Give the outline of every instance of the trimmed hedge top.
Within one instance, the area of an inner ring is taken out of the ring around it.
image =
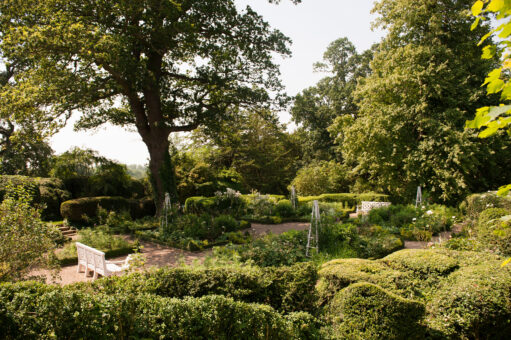
[[[426,313],[419,323],[426,326],[426,335],[435,338],[465,338],[469,339],[498,338],[506,338],[511,332],[511,269],[507,267],[501,268],[502,258],[490,254],[442,249],[412,250],[407,249],[392,254],[382,259],[374,261],[357,259],[335,260],[324,264],[319,272],[320,279],[317,286],[321,302],[325,305],[338,304],[338,294],[356,284],[369,283],[402,298],[418,300],[426,305]],[[373,321],[369,316],[363,327],[356,313],[352,310],[355,314],[346,316],[347,323],[338,326],[346,338],[358,333],[364,339],[364,334],[371,338],[373,334],[381,334],[381,338],[409,338],[410,330],[404,326],[393,336],[386,333],[393,322],[381,321],[376,314]],[[387,304],[378,304],[378,300],[370,301],[361,301],[357,299],[356,304],[362,306],[373,306],[367,310],[361,307],[361,313],[371,315],[373,309],[383,312],[389,308]],[[415,323],[416,334],[424,334],[423,326]],[[351,307],[345,304],[340,307],[345,315]],[[371,300],[373,294],[357,294]]]
[[[206,296],[199,298],[191,298],[177,299],[145,294],[140,295],[126,294],[91,294],[70,289],[30,282],[19,284],[0,284],[0,328],[4,338],[21,339],[56,338],[61,339],[126,339],[130,338],[171,339],[297,339],[316,338],[316,323],[313,317],[306,313],[295,313],[284,317],[269,306],[242,302],[221,296]]]
[[[147,216],[151,216],[155,214],[155,207],[154,202],[150,199],[144,199],[140,200],[134,199],[129,199],[122,197],[116,197],[105,196],[101,197],[89,197],[76,199],[63,202],[60,209],[62,217],[73,223],[86,224],[91,223],[89,222],[98,216],[98,207],[101,207],[107,210],[119,212],[128,211],[133,219],[141,218]]]

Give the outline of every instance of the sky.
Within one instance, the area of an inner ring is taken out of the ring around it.
[[[266,0],[235,0],[238,7],[242,9],[249,5],[258,13],[274,28],[278,29],[293,40],[291,47],[292,56],[284,59],[277,59],[280,65],[281,78],[288,95],[295,95],[305,88],[312,86],[325,75],[313,72],[313,63],[322,60],[322,55],[331,42],[342,37],[347,37],[357,48],[359,52],[366,50],[373,44],[379,41],[384,34],[380,31],[371,31],[371,23],[376,17],[370,13],[375,0],[303,0],[302,4],[294,5],[288,0],[284,0],[278,5],[269,4]],[[73,123],[78,119],[77,115],[70,120],[68,125],[51,139],[50,144],[57,154],[64,152],[75,146],[97,150],[101,155],[125,164],[148,164],[148,151],[137,132],[128,132],[121,128],[107,125],[95,131],[79,132],[73,131]],[[285,111],[279,114],[281,122],[289,122],[290,116]]]

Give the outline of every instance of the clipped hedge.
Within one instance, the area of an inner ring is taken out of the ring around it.
[[[363,201],[373,201],[382,202],[389,201],[389,196],[384,194],[368,193],[357,194],[351,193],[338,193],[334,194],[324,194],[316,196],[307,196],[299,197],[298,199],[300,203],[304,203],[311,202],[317,200],[320,202],[336,202],[345,204],[353,207],[362,202]]]
[[[420,322],[425,328],[416,325],[417,335],[426,332],[426,338],[496,339],[505,338],[504,334],[511,334],[511,267],[501,267],[504,258],[489,254],[475,252],[440,249],[414,250],[407,249],[396,252],[382,259],[373,261],[356,259],[347,259],[330,261],[322,266],[319,272],[319,281],[317,287],[322,306],[329,306],[337,297],[340,292],[356,284],[369,283],[376,285],[387,291],[403,298],[416,300],[426,305],[426,313]],[[342,332],[355,332],[356,328],[354,324]],[[374,338],[368,334],[360,338]],[[332,318],[336,317],[335,313],[327,315]],[[405,328],[401,334],[409,334]],[[357,329],[364,334],[365,330]],[[379,338],[387,338],[383,335]]]
[[[329,313],[332,319],[333,338],[342,339],[409,339],[424,339],[424,330],[419,324],[425,313],[425,306],[420,302],[406,299],[387,291],[379,286],[363,282],[351,285],[338,292],[329,307]]]
[[[489,265],[485,263],[479,265],[463,268],[449,276],[433,297],[432,301],[427,305],[428,311],[428,324],[435,330],[447,338],[457,338],[461,336],[466,339],[508,339],[511,333],[511,276],[508,268],[500,268],[499,264]]]
[[[210,295],[221,295],[246,302],[267,304],[284,313],[303,311],[314,313],[316,309],[317,299],[314,287],[317,281],[317,269],[312,263],[300,263],[289,267],[270,267],[266,268],[250,267],[182,268],[162,268],[150,273],[136,273],[119,277],[108,277],[89,283],[81,283],[70,286],[75,289],[110,295],[123,294],[153,294],[164,297],[175,298],[182,298],[186,296],[199,297]]]
[[[14,175],[0,175],[0,200],[3,200],[6,193],[6,189],[8,185],[21,186],[25,188],[31,195],[34,203],[44,205],[44,208],[41,212],[41,218],[44,220],[61,220],[60,209],[61,203],[71,198],[71,194],[66,190],[63,183],[60,179],[52,178],[31,177]]]
[[[110,295],[104,294],[91,294],[59,287],[30,282],[19,284],[0,284],[0,323],[3,337],[15,339],[61,338],[114,339],[140,338],[163,339],[205,339],[209,338],[224,339],[299,339],[316,338],[316,321],[307,313],[295,313],[284,317],[269,306],[241,302],[221,296],[207,296],[200,298],[191,298],[177,299],[145,294],[141,295],[123,294]]]
[[[140,200],[117,197],[104,196],[102,197],[89,197],[76,199],[63,202],[60,209],[62,217],[73,223],[84,224],[88,224],[97,217],[99,206],[107,210],[119,212],[128,211],[133,219],[137,219],[147,216],[151,216],[155,214],[155,207],[154,202],[150,199],[144,199]]]

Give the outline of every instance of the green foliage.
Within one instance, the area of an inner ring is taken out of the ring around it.
[[[295,215],[295,212],[291,203],[289,200],[281,200],[276,204],[275,209],[275,213],[277,216],[284,217],[291,217]]]
[[[344,192],[348,191],[347,168],[344,166],[334,161],[316,161],[300,169],[291,183],[291,185],[295,186],[298,193],[303,196],[312,195],[320,195],[326,193]]]
[[[490,31],[487,23],[471,32],[471,19],[466,15],[472,4],[471,0],[450,0],[439,3],[435,0],[416,1],[412,0],[379,0],[375,6],[375,12],[380,15],[375,24],[389,32],[378,48],[371,65],[372,74],[359,82],[356,92],[360,109],[358,117],[342,131],[344,135],[342,154],[347,165],[356,170],[358,187],[368,186],[376,190],[391,194],[393,200],[403,202],[414,198],[417,186],[427,187],[434,202],[456,204],[470,192],[487,190],[509,180],[509,173],[504,170],[511,156],[508,149],[509,141],[501,136],[496,136],[482,145],[463,127],[468,115],[478,107],[495,99],[485,97],[480,87],[486,74],[492,67],[492,61],[480,61],[481,52],[477,45],[482,36]],[[493,171],[498,171],[500,176],[493,176]]]
[[[229,186],[245,192],[255,190],[265,193],[272,193],[283,194],[287,192],[287,186],[296,174],[297,167],[296,163],[300,156],[298,143],[285,131],[285,127],[279,123],[275,114],[266,110],[237,112],[237,117],[222,123],[219,131],[211,131],[207,129],[200,129],[194,134],[195,144],[200,144],[204,153],[203,161],[207,163],[211,172],[220,170],[233,172],[239,176],[239,181],[236,186]],[[217,176],[219,185],[223,181]]]
[[[58,179],[54,178],[27,177],[23,176],[12,176],[4,175],[0,177],[0,201],[5,196],[7,188],[11,185],[18,186],[22,186],[26,192],[30,194],[32,202],[41,208],[41,216],[43,220],[61,220],[60,209],[61,203],[69,199],[70,199],[70,193],[66,190],[62,181]]]
[[[281,315],[269,306],[243,303],[221,296],[207,296],[200,298],[173,299],[151,295],[139,295],[121,294],[115,295],[89,294],[66,288],[30,283],[23,285],[0,285],[0,294],[3,316],[0,322],[9,324],[3,330],[13,330],[10,334],[2,334],[8,338],[19,339],[42,337],[73,338],[173,338],[215,338],[288,339],[302,339],[314,332],[315,322],[311,316],[305,313],[292,314],[288,317]]]
[[[328,129],[336,117],[350,117],[357,114],[358,108],[354,100],[353,94],[358,78],[367,76],[370,72],[369,63],[372,58],[372,51],[369,50],[359,54],[352,43],[346,38],[341,38],[332,42],[328,47],[323,56],[323,61],[313,65],[316,71],[329,74],[330,75],[320,80],[316,85],[304,90],[296,96],[290,112],[295,123],[301,127],[299,132],[303,156],[306,162],[313,160],[331,160],[335,155],[335,146]],[[335,140],[338,144],[342,144],[342,140]]]
[[[473,220],[473,221],[478,219],[480,213],[489,208],[502,208],[506,209],[511,210],[511,199],[504,197],[499,196],[492,192],[486,192],[488,193],[477,194],[473,194],[467,197],[460,205],[460,210],[466,215],[468,219]]]
[[[500,67],[495,69],[488,73],[483,86],[486,85],[488,95],[501,93],[501,102],[508,103],[511,98],[511,85],[508,78],[511,59],[510,54],[510,40],[511,24],[508,19],[510,14],[511,4],[505,1],[499,0],[484,1],[478,0],[472,5],[472,14],[476,19],[471,28],[476,29],[482,20],[486,20],[488,15],[493,15],[500,21],[498,26],[483,37],[479,43],[479,45],[483,44],[490,36],[497,37],[494,41],[490,41],[490,45],[484,46],[482,59],[491,59],[496,58],[500,63]],[[496,134],[499,129],[507,130],[508,134],[511,135],[511,118],[510,114],[511,106],[502,104],[499,106],[487,106],[479,108],[474,119],[466,122],[466,128],[483,129],[479,134],[479,138],[486,138]],[[500,188],[498,193],[504,196],[508,194],[511,189],[511,184]]]
[[[36,266],[47,267],[52,267],[53,261],[53,252],[56,246],[54,240],[59,233],[58,229],[50,224],[41,221],[39,211],[31,205],[31,196],[22,186],[16,187],[11,186],[6,188],[5,198],[0,205],[0,250],[0,281],[14,281],[23,279],[28,272]]]
[[[511,208],[510,210],[499,208],[491,208],[483,211],[480,215],[475,231],[475,237],[480,249],[486,249],[501,254],[511,255]]]
[[[133,219],[154,215],[155,211],[154,201],[147,199],[138,200],[119,197],[86,197],[63,202],[60,209],[62,217],[73,223],[82,224],[89,224],[98,218],[99,207],[111,211],[115,211],[117,212],[128,211]]]
[[[479,265],[463,268],[449,276],[427,306],[430,317],[428,324],[435,330],[439,332],[446,338],[459,337],[469,339],[505,339],[511,331],[511,285],[509,269],[500,269],[498,265],[489,265],[484,263]]]
[[[268,304],[280,312],[287,313],[302,311],[316,312],[316,297],[314,288],[317,278],[317,270],[313,264],[301,263],[286,267],[273,268],[275,267],[262,268],[250,266],[206,267],[162,268],[152,272],[130,274],[120,277],[109,277],[90,283],[82,284],[76,284],[72,289],[99,294],[117,295],[128,294],[138,295],[151,294],[169,298],[200,297],[211,295],[222,295],[239,301]]]
[[[75,109],[83,113],[77,124],[77,128],[95,128],[108,122],[118,126],[135,128],[147,145],[150,156],[149,166],[153,179],[156,202],[159,211],[162,206],[165,192],[176,193],[172,164],[169,158],[169,134],[181,131],[191,131],[202,125],[214,131],[220,123],[236,116],[229,108],[238,105],[282,107],[286,100],[281,94],[278,66],[273,59],[274,54],[289,55],[289,39],[279,31],[273,30],[253,9],[238,10],[233,1],[208,0],[199,2],[191,1],[186,3],[166,2],[160,5],[145,2],[125,3],[114,6],[108,1],[92,4],[75,0],[70,7],[67,1],[33,3],[27,0],[14,5],[5,3],[0,6],[2,34],[1,50],[12,59],[25,61],[30,66],[28,71],[19,76],[19,82],[31,90],[26,96],[43,101],[49,114],[53,116],[71,115]]]
[[[340,292],[356,284],[371,283],[403,298],[419,301],[426,305],[426,314],[419,320],[420,326],[416,323],[410,324],[419,335],[426,331],[426,337],[439,338],[499,338],[509,330],[511,318],[510,289],[511,270],[501,268],[502,259],[497,256],[483,253],[440,249],[416,250],[407,249],[394,253],[382,259],[374,261],[355,259],[334,260],[324,264],[319,271],[319,281],[317,286],[321,304],[328,306]],[[364,302],[374,306],[378,300],[368,299]],[[334,313],[327,316],[334,318],[341,316]],[[353,323],[349,329],[357,326]],[[381,317],[387,317],[384,312]]]
[[[302,262],[306,260],[305,254],[306,236],[306,232],[302,231],[289,231],[279,235],[269,234],[256,239],[248,244],[236,245],[230,245],[214,249],[214,254],[217,258],[229,260],[237,260],[243,262],[249,262],[262,267],[291,265],[298,262]]]
[[[333,324],[333,338],[338,339],[354,338],[359,339],[424,339],[424,331],[419,324],[425,313],[425,306],[421,302],[405,299],[376,285],[362,282],[350,285],[337,293],[330,305],[328,312]]]
[[[52,176],[61,179],[72,194],[73,198],[85,197],[108,196],[121,196],[131,198],[140,198],[145,196],[143,185],[138,181],[129,177],[127,167],[98,155],[98,153],[89,149],[81,149],[76,147],[54,158],[53,166],[51,172]]]

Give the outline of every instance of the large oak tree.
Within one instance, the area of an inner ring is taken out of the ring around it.
[[[47,110],[65,114],[78,110],[82,112],[78,128],[95,128],[107,122],[136,129],[147,147],[150,155],[150,166],[157,206],[161,206],[165,191],[175,196],[175,185],[172,166],[169,155],[169,134],[180,131],[190,131],[202,125],[212,128],[219,122],[229,118],[229,107],[235,105],[242,106],[280,104],[282,97],[278,95],[270,97],[269,92],[280,93],[279,71],[272,58],[275,53],[285,55],[290,53],[287,46],[290,41],[281,32],[271,29],[267,23],[249,7],[240,13],[232,0],[126,0],[122,1],[102,0],[3,0],[0,6],[2,25],[2,49],[9,60],[24,59],[30,66],[17,80],[27,88],[36,88],[54,99]]]

